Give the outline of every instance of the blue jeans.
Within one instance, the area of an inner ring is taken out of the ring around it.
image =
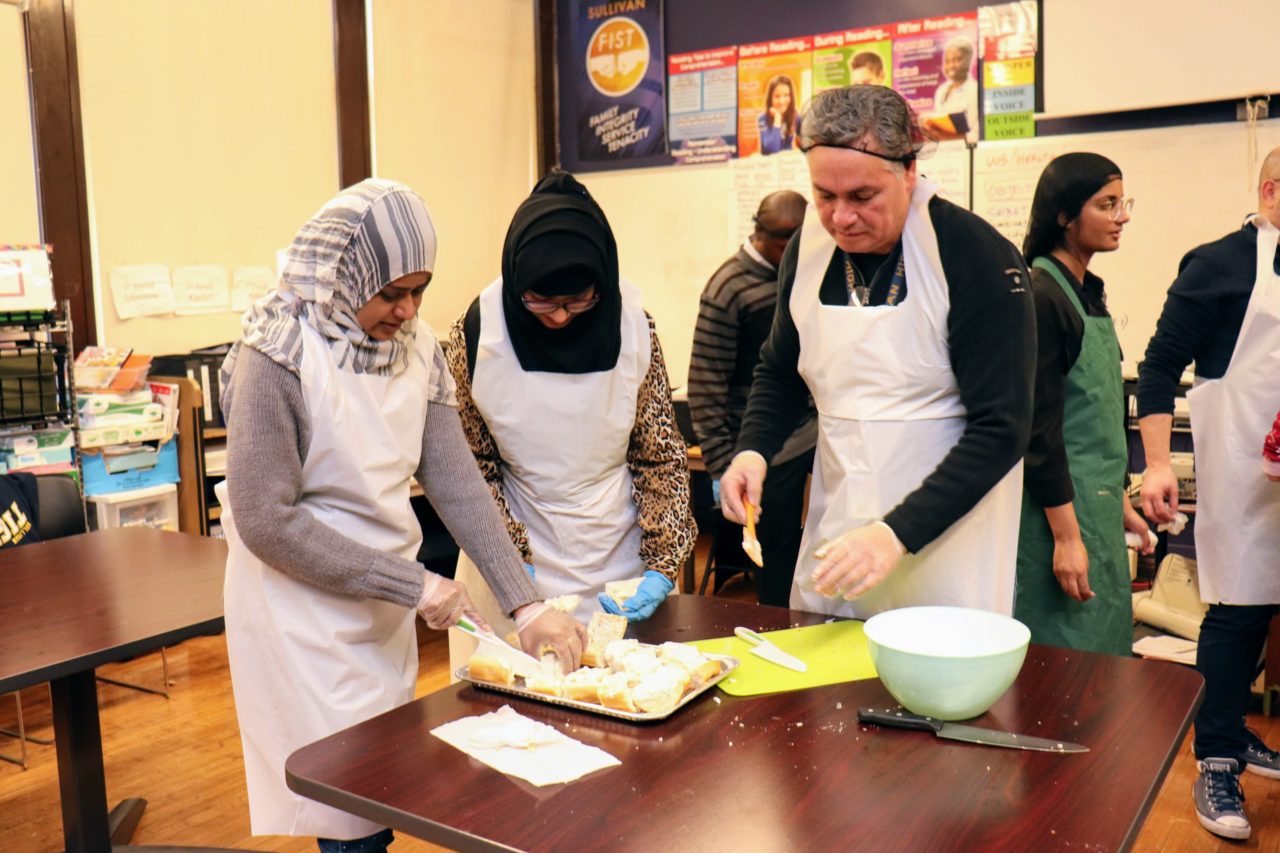
[[[395,838],[389,827],[373,835],[362,838],[349,840],[338,840],[322,838],[317,839],[319,850],[323,853],[384,853]]]
[[[1266,641],[1271,619],[1280,609],[1278,605],[1235,605],[1211,604],[1200,626],[1196,668],[1205,679],[1205,696],[1194,723],[1194,752],[1197,759],[1217,757],[1242,759],[1246,749],[1245,718],[1250,697],[1250,687],[1256,675],[1258,662]]]

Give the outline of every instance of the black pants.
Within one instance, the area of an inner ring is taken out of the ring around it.
[[[1248,707],[1251,685],[1256,676],[1257,665],[1266,641],[1271,619],[1280,609],[1280,605],[1234,605],[1212,604],[1201,623],[1196,668],[1205,679],[1205,697],[1194,723],[1194,753],[1198,760],[1213,757],[1238,758],[1242,763],[1246,745],[1244,720]]]
[[[813,468],[814,451],[810,450],[795,458],[769,467],[763,492],[761,515],[756,527],[757,537],[761,544],[764,567],[754,572],[757,597],[759,604],[787,607],[802,534],[802,518],[807,476]],[[722,519],[722,526],[717,536],[716,561],[721,564],[742,565],[748,562],[741,549],[742,527]]]

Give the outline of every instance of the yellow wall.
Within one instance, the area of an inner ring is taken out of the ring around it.
[[[79,74],[91,216],[100,343],[131,346],[142,352],[167,353],[234,339],[240,335],[239,317],[231,312],[191,317],[165,316],[119,320],[108,288],[110,269],[119,265],[154,263],[175,267],[192,264],[275,266],[275,249],[286,246],[301,223],[338,190],[331,4],[322,0],[129,0],[83,0],[75,5]]]
[[[29,243],[40,242],[40,235],[29,103],[27,69],[22,19],[15,6],[0,5],[0,114],[2,118],[0,136],[0,244]]]
[[[376,171],[379,176],[403,181],[418,191],[429,205],[439,237],[438,265],[422,306],[423,317],[441,335],[482,289],[499,274],[502,243],[512,214],[533,185],[534,72],[532,4],[527,0],[372,0],[373,105]]]

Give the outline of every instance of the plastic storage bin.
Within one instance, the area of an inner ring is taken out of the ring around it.
[[[142,525],[173,531],[178,531],[178,502],[176,485],[170,484],[129,491],[87,497],[97,509],[90,519],[95,530]]]

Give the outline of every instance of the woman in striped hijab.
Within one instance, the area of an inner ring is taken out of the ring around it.
[[[450,627],[464,614],[484,625],[462,584],[426,570],[417,560],[422,533],[409,500],[410,481],[415,478],[456,540],[474,559],[508,615],[515,619],[523,647],[538,655],[553,650],[567,669],[577,668],[585,628],[565,614],[546,608],[525,570],[470,453],[457,412],[453,383],[434,334],[416,315],[435,263],[436,234],[424,202],[405,185],[374,178],[350,187],[321,208],[295,236],[277,289],[254,305],[243,319],[244,334],[224,362],[222,402],[229,428],[227,481],[218,486],[229,549],[225,601],[228,653],[245,760],[253,833],[318,836],[321,851],[343,849],[339,842],[361,839],[360,850],[381,851],[391,840],[390,830],[294,795],[284,784],[283,761],[297,748],[411,700],[418,672],[414,610],[433,628]]]

